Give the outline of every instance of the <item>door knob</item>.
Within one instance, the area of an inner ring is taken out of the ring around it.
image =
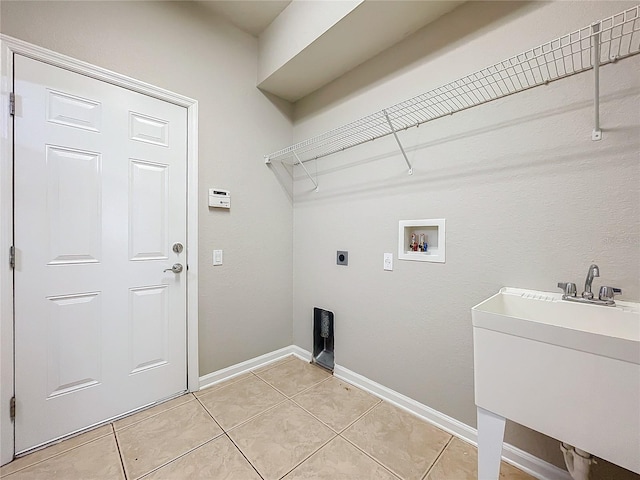
[[[183,267],[182,264],[178,263],[176,263],[169,269],[165,269],[164,272],[170,271],[176,274],[180,273],[183,271]]]

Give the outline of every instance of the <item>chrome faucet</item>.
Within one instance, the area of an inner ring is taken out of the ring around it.
[[[582,295],[582,297],[589,300],[593,299],[594,296],[592,292],[592,284],[594,277],[599,277],[599,268],[596,264],[592,264],[589,268],[585,282],[585,286]]]
[[[599,276],[599,268],[596,264],[592,264],[589,268],[585,282],[584,292],[583,290],[581,297],[577,297],[577,289],[575,283],[563,282],[558,283],[557,286],[563,290],[562,299],[568,301],[593,304],[607,306],[615,306],[614,294],[621,294],[622,290],[618,288],[603,286],[600,287],[598,299],[594,298],[592,287],[593,279]]]

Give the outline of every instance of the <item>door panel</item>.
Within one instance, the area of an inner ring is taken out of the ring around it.
[[[186,109],[66,70],[17,55],[14,60],[15,90],[21,106],[14,120],[15,144],[15,243],[18,254],[15,275],[16,452],[19,453],[186,390],[186,276],[163,271],[175,263],[185,263],[186,253],[176,254],[170,246],[177,241],[186,244]]]
[[[97,132],[101,131],[101,106],[100,102],[70,95],[64,93],[51,90],[47,90],[47,120],[51,122]]]
[[[134,288],[130,289],[130,319],[131,339],[130,343],[131,351],[131,374],[138,373],[167,363],[168,339],[168,294],[166,285],[161,286]]]
[[[164,120],[146,116],[140,113],[130,112],[129,125],[130,123],[130,139],[143,142],[165,146],[169,146],[168,141],[168,123]]]
[[[100,354],[101,336],[100,322],[101,302],[100,294],[97,292],[84,294],[53,297],[48,298],[49,313],[47,323],[47,374],[49,398],[72,392],[76,390],[98,384],[102,376],[101,371],[101,358]]]
[[[101,154],[47,145],[46,149],[47,209],[50,258],[48,265],[56,265],[80,263],[99,263],[101,247],[102,210],[101,189]]]
[[[156,164],[130,158],[129,194],[130,202],[129,220],[130,218],[129,234],[130,256],[131,260],[150,260],[167,259],[169,250],[167,233],[169,196],[168,165]]]

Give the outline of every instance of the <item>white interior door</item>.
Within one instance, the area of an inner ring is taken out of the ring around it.
[[[15,182],[15,333],[16,453],[21,452],[186,390],[186,253],[172,250],[175,243],[186,245],[186,192],[187,112],[185,108],[15,54],[14,70],[16,99],[14,168]],[[183,273],[164,271],[177,262],[185,266]]]

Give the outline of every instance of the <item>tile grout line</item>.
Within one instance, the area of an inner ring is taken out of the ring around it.
[[[248,371],[256,378],[280,394],[284,397],[281,401],[261,412],[226,430],[223,428],[224,433],[262,479],[263,478],[255,466],[244,453],[229,434],[229,433],[260,416],[264,415],[288,401],[295,407],[297,407],[324,425],[330,430],[331,434],[330,438],[296,464],[279,478],[284,477],[323,448],[334,439],[338,437],[338,433],[305,409],[292,398],[301,394],[333,378],[333,375],[327,375],[327,377],[315,383],[292,395],[288,395],[260,376],[260,374],[295,360],[295,356],[291,356],[292,358],[273,367],[260,372]],[[196,395],[196,398],[213,419],[213,416]]]
[[[297,358],[292,353],[286,357],[275,360],[269,364],[250,370],[250,372],[256,374],[256,370],[261,370],[260,373],[265,372],[281,365],[283,365]]]
[[[53,459],[70,452],[78,448],[110,435],[106,433],[90,440],[84,442],[40,460],[26,465],[8,474],[2,475],[1,478],[3,479],[21,471],[39,464]],[[7,464],[3,465],[3,467],[8,467],[13,462],[24,458],[28,458],[28,456],[55,446],[72,439],[103,427],[107,425],[106,423],[68,438],[57,443],[54,443],[46,447],[36,450],[29,454],[24,456],[14,458],[12,461]]]
[[[326,381],[326,378],[321,381],[308,387],[303,390],[292,395],[289,395],[284,392],[276,387],[276,386],[272,384],[258,374],[254,373],[255,376],[267,385],[275,390],[282,395],[287,399],[291,400],[293,396],[300,394],[309,389],[312,388],[322,382]]]
[[[256,377],[267,385],[275,390],[282,395],[287,399],[291,398],[290,397],[276,387],[271,384],[266,380],[261,377],[257,374],[252,372]]]
[[[383,401],[376,397],[376,402],[371,407],[367,408],[364,412],[360,414],[352,421],[345,427],[337,431],[326,422],[317,416],[302,405],[300,404],[293,397],[289,399],[296,405],[307,413],[339,435],[367,414],[380,403]]]
[[[244,425],[260,416],[264,415],[282,405],[288,400],[295,406],[328,428],[331,433],[330,438],[296,464],[279,478],[286,476],[324,448],[332,441],[339,437],[345,439],[340,434],[363,417],[369,413],[375,408],[382,403],[381,399],[375,397],[375,403],[367,409],[345,427],[338,431],[335,430],[301,405],[294,398],[334,378],[338,380],[334,375],[329,374],[324,378],[293,394],[289,395],[282,391],[259,374],[296,360],[292,355],[291,359],[273,366],[272,368],[256,372],[252,370],[248,372],[272,389],[280,394],[284,397],[281,401],[259,413],[248,418],[229,429],[225,429],[220,425],[223,430],[224,434],[240,452],[247,461],[262,479],[262,476],[255,466],[236,443],[229,433]],[[360,451],[395,477],[399,478],[396,474],[387,467],[361,450],[356,446],[349,442],[355,448]],[[214,420],[213,414],[209,411],[201,400],[200,396],[193,395]],[[361,390],[348,382],[346,382],[354,388]],[[212,393],[220,389],[215,389]]]
[[[285,400],[289,400],[304,410],[307,411],[296,402],[293,397],[301,394],[325,382],[334,377],[330,375],[316,383],[290,396],[273,385],[254,371],[250,369],[249,373],[255,377],[284,397],[284,399],[261,412],[248,418],[228,429],[223,428],[221,424],[220,426],[225,433],[235,429],[282,404]],[[297,358],[291,354],[291,359],[278,364],[271,368],[263,371],[267,371],[288,363],[296,359]],[[199,396],[193,395],[205,409],[210,416],[215,419],[205,406],[200,400]],[[211,392],[213,393],[227,387],[227,385]],[[239,381],[229,384],[228,386],[239,383]],[[311,412],[307,412],[312,415]]]
[[[217,422],[208,411],[195,395],[193,395],[196,401],[200,404],[207,414],[211,417],[214,422],[220,429],[222,433],[214,436],[208,440],[198,445],[162,464],[158,466],[138,477],[136,480],[145,478],[146,477],[160,469],[189,454],[196,450],[213,441],[221,437],[225,433],[221,426]],[[176,408],[192,401],[190,399],[189,401],[177,406]],[[164,411],[172,410],[172,408]]]
[[[320,369],[324,372],[328,373],[327,377],[315,383],[292,395],[288,395],[284,392],[283,392],[275,386],[270,383],[265,379],[260,376],[260,372],[251,371],[254,375],[267,384],[289,399],[290,399],[294,396],[301,394],[314,387],[334,377],[333,373],[329,374],[326,370],[320,367],[315,366],[314,368]],[[274,368],[284,365],[290,362],[290,360],[286,361],[273,367]],[[292,361],[297,358],[292,354]],[[312,363],[303,362],[306,364],[313,365]],[[264,371],[272,370],[268,369]]]
[[[268,386],[272,388],[280,394],[284,396],[284,398],[278,402],[262,411],[244,420],[230,428],[226,429],[217,421],[213,415],[207,408],[200,400],[200,398],[196,397],[196,400],[200,403],[207,413],[220,427],[225,435],[232,431],[240,427],[262,415],[267,413],[279,406],[283,404],[288,400],[293,402],[295,406],[297,404],[283,393],[260,377],[254,373],[254,376],[260,380]]]
[[[241,382],[246,380],[249,378],[240,378],[250,374],[256,375],[251,371],[246,372],[242,372],[230,378],[221,381],[213,385],[211,385],[197,392],[200,395],[195,395],[195,393],[192,395],[196,398],[204,397]]]
[[[253,464],[244,453],[232,438],[225,432],[224,434],[231,442],[234,446],[241,454],[249,464],[254,470],[260,478],[264,480],[264,478]]]
[[[340,435],[368,414],[377,407],[383,402],[382,400],[377,398],[378,401],[359,416],[353,421],[350,423],[343,429],[339,432]]]
[[[216,440],[221,437],[224,433],[216,436],[206,441],[200,445],[196,446],[172,459],[158,466],[138,477],[136,480],[141,480],[147,477],[153,473],[170,464],[178,460],[200,448]]]
[[[397,473],[390,467],[386,465],[372,455],[368,453],[347,437],[343,436],[347,429],[353,425],[377,407],[386,402],[380,399],[380,401],[348,426],[340,432],[339,436],[356,448],[361,452],[392,473],[392,474],[401,479],[403,477],[398,473]],[[440,458],[445,450],[454,438],[452,434],[447,433],[450,437],[447,441],[425,473],[420,479],[425,480],[430,471]]]
[[[328,425],[295,401],[294,397],[299,395],[325,382],[334,377],[332,375],[309,387],[301,391],[296,393],[292,396],[287,395],[254,372],[251,372],[260,380],[268,386],[272,388],[277,392],[285,397],[285,399],[279,402],[259,413],[249,418],[226,430],[223,429],[225,433],[231,431],[268,412],[283,404],[287,400],[291,401],[295,405],[329,428],[334,433],[339,434],[335,430]]]
[[[289,397],[290,399],[298,395],[300,395],[310,390],[311,389],[316,387],[321,384],[326,382],[335,377],[332,376],[334,375],[329,375],[329,376],[322,380],[314,384],[309,386]]]
[[[342,438],[359,451],[389,472],[393,475],[400,479],[401,477],[388,467],[361,449],[359,447],[342,435],[345,431],[383,403],[383,400],[374,396],[376,402],[364,412],[346,426],[341,431],[337,432],[331,427],[311,412],[298,403],[296,401],[293,397],[289,399],[295,404],[331,430],[337,433],[330,441],[338,437]],[[316,386],[332,378],[336,378],[337,380],[342,381],[331,375],[331,376],[315,385]],[[319,450],[313,453],[315,454],[330,442],[326,442]],[[350,384],[352,387],[362,391],[360,388]],[[300,465],[299,463],[290,471],[287,474]],[[312,386],[305,390],[306,391],[314,387]],[[310,457],[308,457],[300,463],[302,463]],[[296,396],[301,394],[305,391],[295,395]]]
[[[344,440],[354,447],[359,451],[389,472],[400,480],[402,480],[402,476],[396,472],[369,453],[362,449],[352,441],[345,437],[341,434],[338,436]]]
[[[163,404],[180,397],[178,396],[167,400],[158,404],[149,406],[148,408],[144,408],[133,413],[118,420],[103,424],[69,437],[57,443],[53,443],[41,449],[35,450],[28,455],[21,457],[17,457],[16,460],[23,458],[28,458],[28,456],[55,446],[72,439],[106,426],[110,426],[111,432],[104,434],[78,444],[72,447],[42,459],[33,463],[28,464],[6,475],[3,475],[2,478],[6,478],[15,473],[34,466],[46,461],[49,461],[55,458],[70,452],[78,448],[103,438],[111,434],[116,438],[116,442],[121,461],[123,463],[122,457],[117,439],[115,425],[116,422]],[[143,421],[154,417],[167,411],[174,409],[187,403],[193,400],[189,400],[179,405],[174,406],[150,416],[132,423],[117,430],[119,431],[124,430]],[[197,398],[190,392],[184,395],[190,395],[194,398]],[[126,479],[127,477],[126,470],[124,472]],[[123,468],[124,471],[124,463]]]
[[[296,406],[303,410],[304,412],[308,414],[328,428],[334,433],[337,435],[339,433],[325,422],[318,417],[303,406],[298,403],[292,398],[288,399]]]
[[[198,399],[210,396],[210,395],[250,379],[250,376],[230,383],[215,389],[210,392],[196,396],[196,395],[193,396]],[[249,371],[242,374],[242,376],[246,374],[258,379],[267,385],[275,390],[279,393],[287,398],[289,398],[286,394],[282,392],[261,377],[253,371]]]
[[[225,433],[231,432],[257,418],[271,411],[280,406],[290,399],[286,398],[269,407],[263,411],[250,417],[235,425],[227,430],[223,429]]]
[[[286,472],[281,476],[279,478],[280,480],[297,468],[312,457],[314,455],[324,448],[326,446],[332,441],[340,435],[336,434],[335,434],[324,443],[310,454],[298,463],[293,466],[290,470]],[[333,430],[332,431],[332,433],[336,433]]]
[[[112,432],[112,433],[114,437],[119,456],[122,469],[125,480],[128,480],[128,475],[124,464],[124,460],[123,456],[118,439],[115,428],[114,423],[110,424]]]
[[[422,480],[426,480],[426,479],[433,468],[437,463],[444,453],[447,448],[453,440],[454,436],[452,435],[451,434],[450,438],[442,449],[436,457],[433,462],[429,467],[422,478]]]
[[[205,411],[207,415],[209,415],[214,422],[221,430],[224,434],[226,432],[225,430],[215,418],[212,414],[200,400],[198,397],[195,397],[197,402],[198,402]],[[221,435],[219,435],[213,438],[217,438]]]
[[[331,375],[324,379],[320,380],[320,381],[309,386],[300,391],[295,393],[292,395],[288,395],[261,377],[257,374],[253,374],[258,378],[271,387],[283,395],[288,399],[292,399],[292,398],[305,392],[325,382],[334,377]]]
[[[199,402],[205,410],[209,416],[213,418],[220,427],[223,433],[227,433],[236,429],[251,421],[260,416],[272,410],[281,405],[290,399],[285,397],[280,401],[273,405],[267,408],[261,412],[254,415],[227,429],[226,429],[219,423],[215,419],[212,414],[206,407],[202,402]]]
[[[147,411],[151,409],[162,405],[176,399],[180,398],[182,396],[175,397],[159,404],[152,405],[146,408],[144,408],[135,412],[130,415],[126,416],[111,423],[114,431],[121,431],[129,428],[139,423],[144,421],[155,417],[166,412],[182,406],[192,401],[197,397],[190,392],[189,392],[183,396],[189,395],[193,396],[191,400],[187,400],[181,404],[173,406],[141,419],[133,422],[122,427],[116,430],[115,423],[121,421],[138,414]]]

